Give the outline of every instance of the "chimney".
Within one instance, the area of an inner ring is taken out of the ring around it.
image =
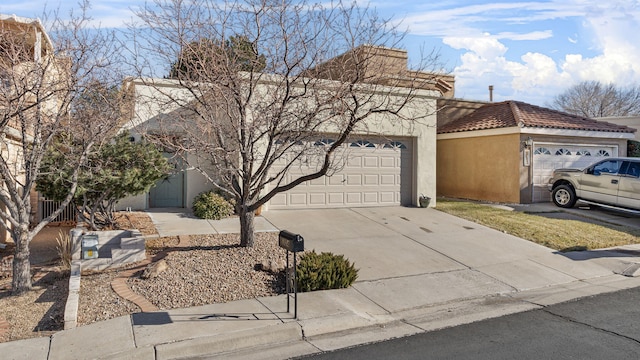
[[[493,102],[493,85],[489,85],[488,87],[489,91],[489,102]]]

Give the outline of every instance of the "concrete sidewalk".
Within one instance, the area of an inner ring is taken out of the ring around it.
[[[615,249],[563,254],[518,238],[430,209],[394,207],[375,208],[286,211],[267,211],[259,221],[262,231],[285,229],[304,235],[306,248],[346,255],[359,269],[359,279],[351,288],[299,294],[298,319],[286,311],[287,299],[284,295],[152,313],[140,313],[57,333],[50,338],[40,338],[0,344],[0,353],[14,359],[131,359],[224,358],[281,359],[417,333],[532,309],[580,297],[640,286],[640,278],[620,275],[620,268],[637,266],[640,261],[640,246],[627,247],[620,252]],[[190,233],[209,226],[222,228],[219,224],[189,223],[185,226],[181,215],[154,215],[156,223],[161,234]]]

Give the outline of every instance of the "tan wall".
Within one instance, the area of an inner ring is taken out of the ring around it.
[[[521,146],[519,134],[488,136],[470,138],[437,140],[437,196],[445,196],[470,199],[512,203],[520,203],[521,179]]]

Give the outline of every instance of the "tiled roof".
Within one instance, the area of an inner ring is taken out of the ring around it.
[[[505,101],[497,103],[491,103],[483,106],[471,113],[444,125],[438,128],[438,134],[512,127],[547,128],[592,131],[631,133],[637,131],[629,127],[582,117],[517,101]]]

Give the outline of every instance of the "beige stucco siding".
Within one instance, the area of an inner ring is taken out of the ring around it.
[[[437,195],[442,196],[515,203],[519,203],[521,187],[520,170],[522,164],[519,134],[502,135],[455,139],[437,140]]]

